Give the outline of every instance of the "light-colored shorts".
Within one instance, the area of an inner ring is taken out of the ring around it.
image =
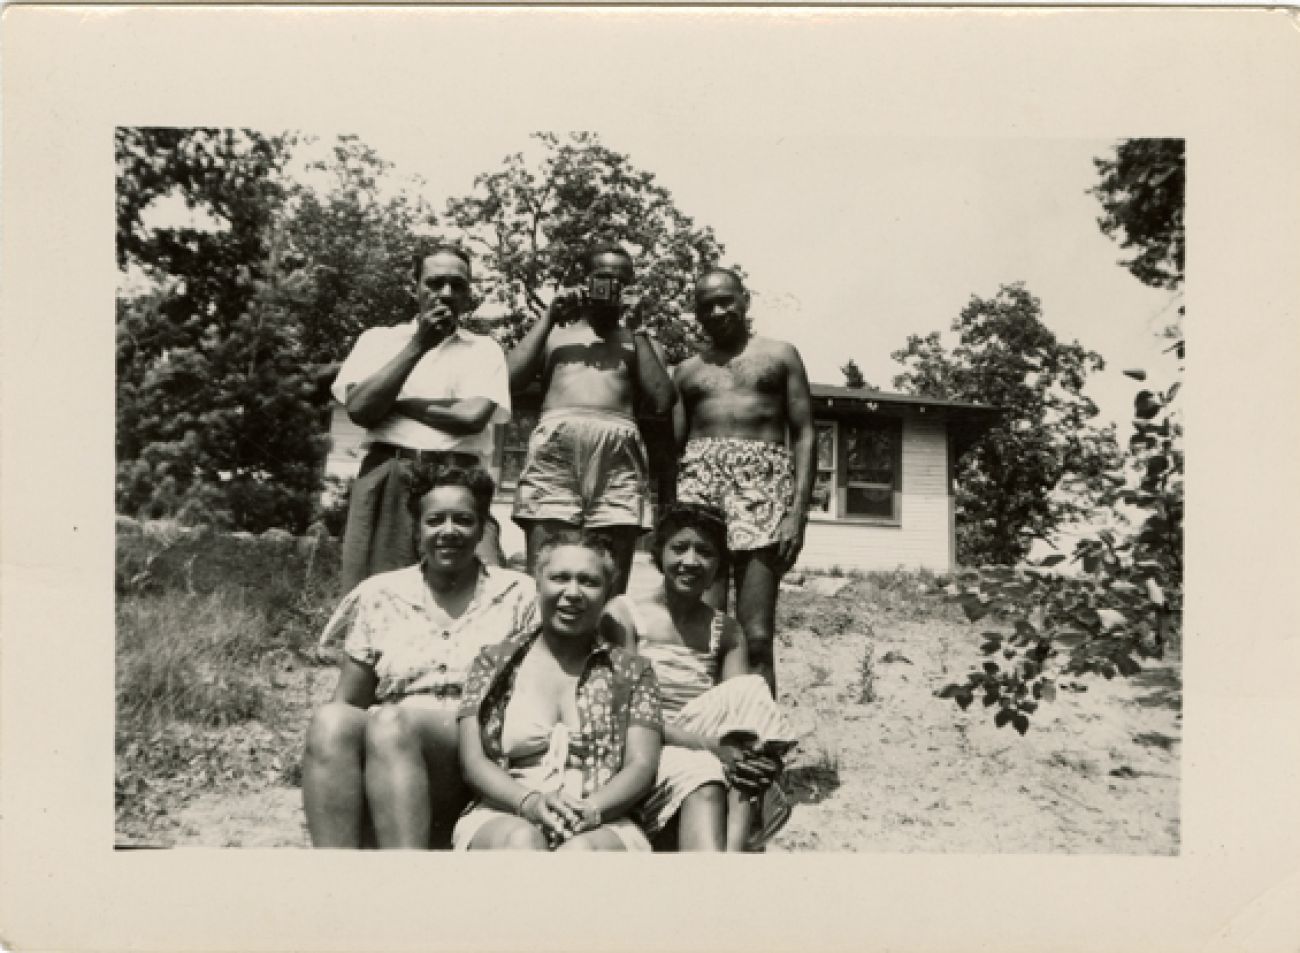
[[[688,702],[670,721],[683,730],[716,740],[734,732],[752,735],[756,740],[793,744],[794,739],[784,715],[773,699],[764,679],[760,675],[753,674],[727,679]],[[721,763],[710,751],[663,745],[654,788],[636,812],[636,818],[651,836],[662,829],[679,810],[685,798],[707,783],[727,784]]]
[[[628,526],[647,528],[651,525],[648,455],[640,432],[631,416],[583,408],[565,408],[544,413],[530,436],[526,460],[517,485],[513,514],[515,522],[554,521],[590,528]]]
[[[677,483],[678,501],[711,505],[719,508],[725,513],[729,549],[734,550],[759,550],[776,543],[779,525],[793,506],[793,465],[791,452],[784,446],[763,441],[738,438],[699,438],[688,441],[680,462]]]

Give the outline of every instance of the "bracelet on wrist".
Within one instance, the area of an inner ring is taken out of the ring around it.
[[[541,791],[534,789],[529,789],[520,799],[517,805],[515,814],[520,817],[525,817],[525,812],[529,801],[535,796],[540,799],[541,797]]]

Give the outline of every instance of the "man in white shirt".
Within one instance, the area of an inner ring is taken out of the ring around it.
[[[462,317],[473,310],[469,254],[455,246],[439,245],[415,257],[418,315],[408,324],[365,330],[340,368],[332,393],[345,406],[350,419],[367,430],[362,446],[368,449],[352,487],[343,545],[341,580],[345,593],[370,575],[415,564],[414,518],[407,507],[406,490],[413,464],[486,466],[494,446],[490,425],[510,419],[509,380],[504,352],[492,338],[471,333],[461,328]]]

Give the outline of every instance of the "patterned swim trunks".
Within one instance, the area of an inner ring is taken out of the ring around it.
[[[590,528],[628,526],[648,528],[651,524],[648,456],[636,422],[630,416],[583,408],[566,408],[543,413],[530,437],[526,461],[517,484],[513,514],[515,522],[552,520]]]
[[[726,517],[729,548],[733,550],[758,550],[774,544],[779,525],[793,505],[793,457],[786,447],[764,441],[736,438],[699,438],[688,441],[680,463],[676,494],[680,501],[714,505],[722,509]]]

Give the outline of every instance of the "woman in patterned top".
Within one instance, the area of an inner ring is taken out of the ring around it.
[[[677,847],[682,850],[757,850],[789,818],[789,805],[781,788],[773,782],[785,752],[794,741],[763,677],[750,673],[745,635],[737,621],[703,603],[726,551],[726,527],[721,511],[707,505],[683,503],[669,507],[657,526],[651,545],[651,557],[663,574],[662,584],[646,596],[617,598],[607,606],[603,625],[604,637],[652,662],[661,687],[665,721],[665,738],[656,785],[637,815],[652,837],[677,819]]]
[[[457,824],[452,838],[457,849],[518,849],[649,850],[648,839],[628,815],[654,783],[663,731],[658,686],[649,663],[597,639],[601,614],[618,578],[612,551],[603,540],[574,532],[548,539],[539,547],[536,566],[540,623],[532,631],[483,650],[470,673],[460,711],[460,758],[466,778],[480,800]]]
[[[340,676],[333,699],[316,711],[309,727],[303,770],[304,801],[312,843],[318,847],[359,847],[372,836],[381,848],[424,848],[449,845],[451,827],[468,799],[457,759],[456,715],[468,669],[481,647],[536,627],[536,587],[523,573],[484,565],[474,554],[485,527],[494,487],[491,477],[480,469],[417,467],[412,475],[408,504],[415,518],[419,565],[370,576],[345,597],[323,632],[321,647],[339,653]]]

